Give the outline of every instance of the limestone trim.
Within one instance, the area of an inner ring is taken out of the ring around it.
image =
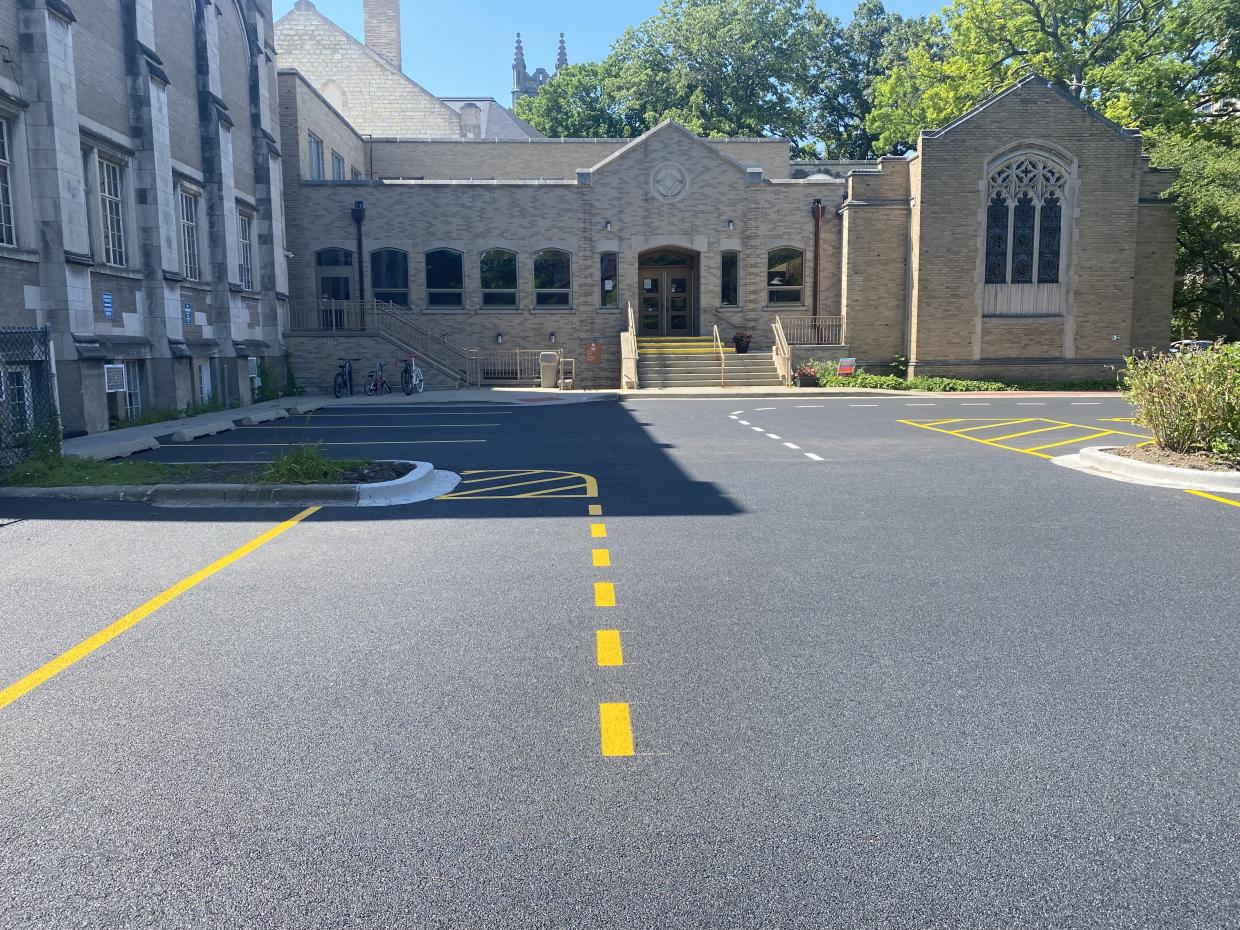
[[[709,151],[723,162],[745,175],[749,173],[751,167],[743,164],[726,152],[711,144],[711,141],[698,136],[677,122],[669,119],[652,128],[588,169],[590,174],[605,169],[659,134],[667,132],[677,132],[697,145]]]

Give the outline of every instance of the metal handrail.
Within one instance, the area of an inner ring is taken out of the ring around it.
[[[772,354],[778,372],[785,386],[791,386],[792,380],[791,351],[780,317],[777,315],[772,326],[774,337],[774,346]]]
[[[621,345],[621,371],[622,387],[638,389],[638,367],[639,351],[636,320],[633,306],[630,300],[627,306],[628,320],[628,330],[620,333]]]
[[[805,316],[801,317],[785,317],[781,324],[789,343],[793,345],[816,345],[837,346],[846,345],[845,321],[842,316],[820,316],[816,317]]]
[[[720,386],[725,387],[725,355],[717,323],[713,327],[713,336],[714,346],[719,358],[720,370]]]

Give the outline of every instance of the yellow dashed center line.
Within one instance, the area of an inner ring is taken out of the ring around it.
[[[599,703],[600,727],[600,741],[602,756],[632,756],[634,751],[629,708],[628,703]]]
[[[597,665],[603,667],[620,666],[624,664],[622,651],[620,630],[596,630],[596,647]]]
[[[606,538],[607,536],[606,525],[602,523],[593,523],[591,526],[591,534],[592,538]]]
[[[611,567],[611,562],[610,553],[608,549],[596,548],[592,550],[592,563],[594,567]]]
[[[588,507],[589,516],[602,516],[602,507],[598,504],[590,504]]]
[[[616,603],[615,585],[611,582],[594,582],[595,607],[614,607]]]

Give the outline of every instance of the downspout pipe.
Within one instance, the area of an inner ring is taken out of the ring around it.
[[[357,267],[358,301],[365,301],[364,251],[363,246],[363,225],[366,213],[363,201],[359,200],[354,203],[351,214],[356,225]]]
[[[820,292],[819,285],[821,258],[821,240],[822,222],[825,212],[823,201],[819,198],[814,198],[811,210],[814,221],[812,303],[812,317],[814,321],[816,337],[820,339],[821,335],[817,330],[817,323],[820,311]]]

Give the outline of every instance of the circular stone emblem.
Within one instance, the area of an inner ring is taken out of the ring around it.
[[[665,202],[674,202],[682,198],[687,191],[689,186],[687,174],[678,164],[671,162],[665,162],[654,169],[651,175],[650,184],[651,192],[656,198]]]

